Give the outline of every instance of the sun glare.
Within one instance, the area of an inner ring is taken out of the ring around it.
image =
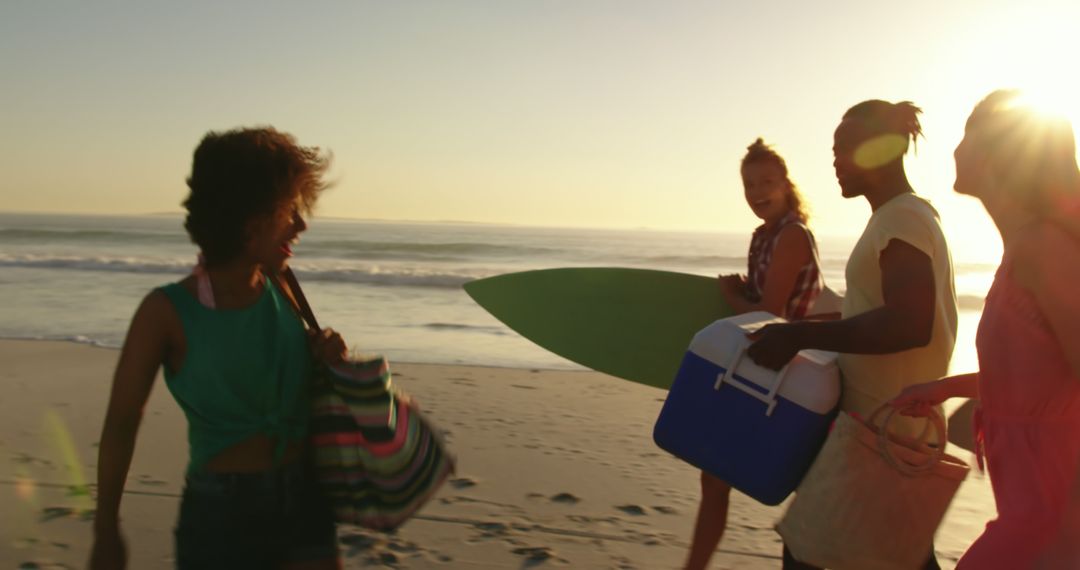
[[[964,80],[977,84],[988,84],[996,88],[1014,88],[1022,91],[1028,104],[1038,111],[1067,118],[1075,126],[1080,119],[1080,75],[1070,63],[1080,51],[1080,37],[1075,32],[1074,22],[1080,20],[1080,5],[1070,2],[1053,10],[1040,9],[1033,6],[1015,5],[1010,13],[998,14],[998,20],[979,27],[971,39],[973,51]]]
[[[1034,111],[1048,116],[1063,117],[1071,122],[1075,130],[1080,114],[1080,79],[1068,77],[1066,81],[1057,81],[1055,85],[1035,85],[1028,87],[1021,87],[1023,93],[1020,103],[1031,107]]]
[[[1070,121],[1075,133],[1080,127],[1080,75],[1071,63],[1080,52],[1080,34],[1076,33],[1075,22],[1080,21],[1080,3],[1075,0],[1034,0],[1026,3],[1011,3],[995,9],[990,7],[973,17],[944,44],[933,47],[937,67],[933,76],[937,99],[927,103],[928,108],[948,109],[935,124],[928,124],[928,130],[954,145],[963,138],[963,125],[974,106],[993,91],[1001,89],[1018,89],[1023,93],[1023,103],[1041,114],[1062,117]],[[956,196],[951,193],[939,197],[943,220],[955,258],[966,262],[995,265],[1000,260],[1001,244],[998,233],[983,208],[970,198]],[[940,169],[927,177],[931,187],[952,188],[954,172]],[[952,146],[946,143],[942,152],[952,153]],[[979,284],[971,283],[972,288],[979,289]]]

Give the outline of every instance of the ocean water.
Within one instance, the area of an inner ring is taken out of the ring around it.
[[[574,369],[579,367],[524,340],[474,304],[461,288],[469,280],[513,271],[568,266],[622,266],[673,270],[706,275],[744,271],[749,234],[559,229],[444,223],[398,223],[315,218],[296,249],[293,264],[323,325],[337,328],[353,346],[363,351],[385,353],[392,361],[482,365],[524,368]],[[121,346],[129,319],[143,296],[155,287],[181,278],[191,271],[196,252],[176,215],[121,217],[0,214],[0,338],[56,339],[110,346]],[[955,500],[937,537],[937,548],[947,569],[996,513],[987,478],[973,472]],[[953,252],[961,311],[960,329],[952,367],[954,372],[975,371],[974,332],[996,263]],[[818,240],[827,284],[843,292],[843,268],[855,237],[829,237],[819,230]]]
[[[455,223],[410,223],[314,218],[298,246],[292,263],[322,324],[337,329],[357,350],[382,353],[398,361],[545,368],[579,367],[524,340],[474,304],[461,287],[470,280],[514,271],[569,266],[621,266],[671,270],[706,275],[745,271],[749,234],[539,228]],[[129,321],[141,297],[156,286],[182,278],[192,267],[197,251],[187,238],[180,215],[125,217],[17,214],[0,214],[0,337],[68,340],[120,347]],[[954,252],[957,288],[962,314],[954,370],[974,370],[973,333],[995,266],[984,259],[965,259]],[[855,237],[817,236],[827,284],[843,292],[843,268]]]

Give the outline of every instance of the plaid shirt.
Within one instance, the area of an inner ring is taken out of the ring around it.
[[[823,279],[820,271],[816,241],[811,231],[793,211],[786,214],[773,228],[768,228],[764,225],[758,227],[753,233],[748,256],[748,275],[746,287],[747,300],[760,304],[765,284],[765,278],[779,234],[784,227],[793,224],[801,228],[806,232],[813,254],[811,260],[800,269],[793,289],[786,306],[786,314],[782,316],[790,320],[797,320],[806,316],[823,288]]]

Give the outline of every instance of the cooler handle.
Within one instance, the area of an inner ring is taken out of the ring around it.
[[[735,372],[745,355],[747,347],[738,348],[731,364],[725,369],[724,373],[718,375],[713,389],[719,390],[722,384],[728,384],[766,404],[766,415],[771,416],[777,404],[776,396],[784,380],[791,363],[786,364],[777,374],[775,381],[767,393],[763,394],[759,391],[751,387],[744,382],[735,378]]]

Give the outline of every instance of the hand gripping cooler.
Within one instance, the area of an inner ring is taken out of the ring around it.
[[[717,321],[696,334],[683,360],[654,429],[654,439],[658,446],[697,467],[727,482],[740,491],[765,504],[778,505],[797,487],[825,440],[839,402],[840,384],[836,353],[804,349],[779,372],[760,367],[744,354],[751,343],[745,336],[765,325],[786,322],[767,312],[755,312]]]

